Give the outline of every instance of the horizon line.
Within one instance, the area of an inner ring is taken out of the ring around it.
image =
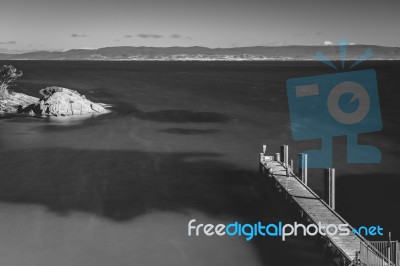
[[[2,51],[0,54],[11,55],[20,55],[32,53],[38,53],[42,52],[51,53],[64,53],[72,51],[84,50],[89,51],[93,50],[93,51],[102,49],[113,48],[157,48],[161,49],[166,48],[201,48],[213,50],[222,49],[233,49],[254,48],[259,47],[268,48],[272,48],[295,47],[340,47],[340,44],[332,44],[328,45],[322,44],[309,45],[295,44],[289,44],[285,45],[257,45],[247,46],[225,47],[210,47],[197,45],[187,46],[131,46],[127,45],[117,46],[107,46],[96,48],[87,48],[83,47],[81,48],[74,48],[66,50],[29,50],[23,51],[22,49],[20,53]],[[396,48],[400,48],[400,46],[371,45],[367,44],[351,44],[350,47],[355,46],[365,46],[374,47],[391,48],[395,49]]]

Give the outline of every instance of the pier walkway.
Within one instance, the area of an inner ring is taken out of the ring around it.
[[[338,226],[342,224],[348,224],[348,228],[352,231],[349,235],[341,235],[337,234],[324,236],[328,248],[331,249],[331,253],[336,257],[340,265],[363,265],[390,266],[396,266],[396,263],[388,262],[387,258],[368,241],[363,237],[353,232],[353,228],[327,203],[322,199],[297,176],[294,173],[292,167],[287,162],[283,162],[284,156],[278,154],[274,156],[265,155],[266,149],[264,145],[263,153],[260,154],[260,170],[265,176],[269,177],[279,191],[285,194],[285,198],[296,206],[300,216],[308,222],[317,225],[321,223],[322,227],[331,224]],[[362,258],[368,261],[361,261]]]

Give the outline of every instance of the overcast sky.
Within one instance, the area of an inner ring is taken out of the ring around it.
[[[110,46],[191,46],[226,47],[264,45],[286,45],[297,44],[312,45],[332,42],[336,43],[343,38],[358,44],[373,44],[389,46],[400,46],[400,0],[371,1],[367,0],[329,1],[321,0],[112,0],[0,0],[0,52],[14,52],[18,50],[66,50],[76,48],[96,48]]]

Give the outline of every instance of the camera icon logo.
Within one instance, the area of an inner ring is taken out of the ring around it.
[[[309,168],[318,168],[333,167],[332,140],[334,136],[347,136],[347,163],[381,163],[381,152],[374,146],[358,144],[358,134],[381,131],[382,127],[376,72],[372,69],[357,71],[350,71],[331,74],[290,79],[286,83],[290,115],[292,135],[294,140],[301,141],[321,139],[321,149],[304,151],[309,156]]]

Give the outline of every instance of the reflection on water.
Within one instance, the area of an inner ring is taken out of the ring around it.
[[[16,66],[27,74],[21,84],[25,92],[32,94],[41,87],[40,80],[77,90],[93,101],[112,104],[112,112],[98,117],[51,119],[13,116],[0,118],[0,240],[0,265],[85,265],[304,265],[328,265],[323,253],[317,250],[313,239],[294,238],[284,243],[275,239],[257,239],[249,243],[240,238],[190,238],[186,237],[187,223],[193,217],[205,223],[231,222],[237,220],[244,222],[294,220],[272,191],[256,174],[258,154],[261,144],[267,144],[270,152],[276,152],[281,144],[290,144],[292,154],[310,148],[307,143],[292,143],[284,83],[295,72],[305,76],[312,70],[314,74],[320,70],[309,62],[306,66],[274,63],[198,63],[76,62],[15,62]],[[384,155],[382,165],[357,165],[349,167],[339,158],[337,165],[339,177],[363,182],[353,174],[379,173],[381,179],[386,179],[396,173],[399,156],[397,134],[399,129],[392,120],[396,111],[390,100],[383,95],[382,100],[384,125],[393,125],[390,130],[374,135],[361,136],[360,141],[377,143]],[[354,201],[352,188],[338,181],[338,208],[351,221],[367,223],[353,218],[369,216],[359,214],[363,209],[347,202]],[[364,196],[373,193],[375,179],[371,177],[365,180],[365,195],[358,190],[359,204]],[[310,185],[318,190],[323,185],[318,175],[310,176]],[[339,155],[345,150],[345,141],[339,139],[336,144]],[[385,206],[385,198],[377,197],[378,206]],[[398,224],[399,220],[387,215],[392,220],[386,225]]]
[[[127,150],[107,150],[101,151],[82,149],[50,148],[33,149],[21,149],[9,151],[2,154],[3,158],[7,158],[7,162],[1,162],[0,167],[8,174],[0,179],[0,199],[7,202],[22,203],[34,203],[44,205],[54,212],[65,214],[75,210],[84,211],[119,221],[130,220],[151,210],[171,210],[179,212],[193,208],[217,215],[229,214],[239,217],[247,216],[251,217],[259,213],[263,205],[260,201],[260,191],[257,187],[258,180],[253,172],[244,170],[218,160],[221,155],[217,153],[202,153],[198,152],[184,153],[169,153],[143,152]]]
[[[90,119],[95,119],[99,117],[101,115],[97,115],[90,114],[86,115],[68,116],[56,116],[58,117],[52,116],[46,117],[45,120],[49,121],[51,125],[55,127],[66,126],[71,127],[69,126],[74,126],[79,125],[85,122],[85,120]]]
[[[199,237],[188,240],[186,229],[187,221],[195,217],[203,222],[217,224],[225,221],[208,217],[200,212],[190,211],[186,213],[164,212],[153,212],[143,215],[132,221],[120,224],[79,212],[68,215],[68,220],[64,217],[51,215],[41,207],[26,205],[15,206],[8,204],[1,204],[0,219],[1,223],[0,232],[0,264],[9,266],[32,265],[50,266],[54,265],[65,266],[80,266],[93,265],[100,266],[119,265],[123,266],[138,265],[262,265],[257,260],[251,245],[238,238],[212,237]]]

